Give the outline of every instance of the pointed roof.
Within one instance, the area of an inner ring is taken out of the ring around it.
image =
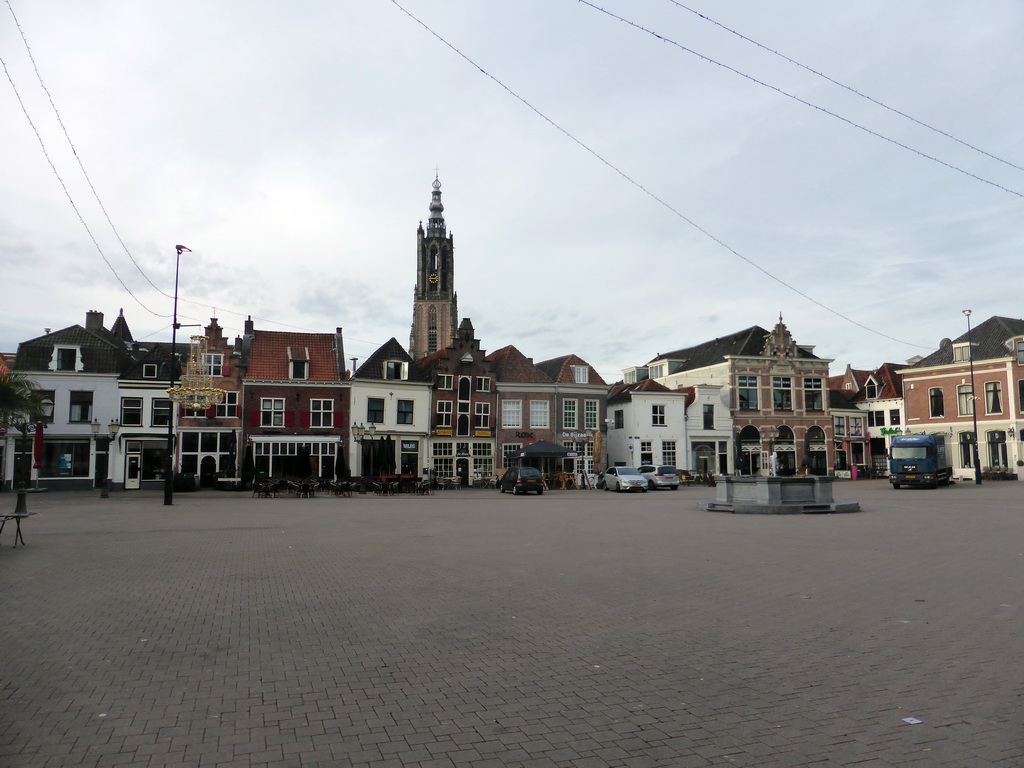
[[[355,373],[355,378],[364,379],[383,380],[385,376],[385,363],[389,361],[395,361],[407,363],[408,381],[430,382],[431,378],[421,367],[412,364],[413,359],[402,345],[393,337],[371,354]]]
[[[495,364],[496,377],[499,382],[518,383],[540,383],[549,384],[553,383],[551,378],[513,345],[509,345],[488,355],[485,359]]]
[[[428,219],[427,234],[430,235],[443,237],[445,234],[445,223],[443,215],[444,207],[441,201],[441,183],[436,172],[434,181],[432,184],[433,189],[429,208],[430,214]]]
[[[537,367],[555,382],[573,384],[577,383],[573,374],[572,366],[585,366],[589,372],[588,384],[597,384],[607,386],[605,381],[589,363],[575,354],[570,354],[536,363]]]
[[[1024,319],[1017,319],[998,316],[994,316],[973,327],[969,335],[966,331],[950,343],[943,339],[938,349],[914,364],[911,368],[921,368],[953,364],[953,344],[968,343],[968,336],[973,344],[973,361],[1005,358],[1013,352],[1005,345],[1009,339],[1024,335]]]
[[[134,340],[132,334],[123,314],[123,307],[119,311],[119,315],[111,326],[110,333],[126,343],[130,343]]]

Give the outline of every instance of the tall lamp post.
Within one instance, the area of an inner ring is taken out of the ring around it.
[[[372,422],[368,427],[360,423],[358,424],[353,424],[351,431],[356,442],[363,446],[365,443],[373,441],[376,434],[376,425]],[[361,449],[360,468],[360,472],[362,476],[366,475],[365,459],[369,454],[371,461],[371,465],[375,463],[375,457],[371,448],[370,454]],[[375,470],[375,466],[371,466],[371,470]],[[375,474],[375,471],[369,474]]]
[[[171,357],[169,364],[169,389],[175,388],[176,372],[176,332],[180,326],[177,316],[179,276],[180,257],[183,252],[192,252],[186,247],[180,244],[176,246],[175,282],[174,286],[173,305]],[[167,452],[164,483],[164,505],[173,505],[174,465],[174,407],[172,402],[168,417]]]
[[[969,362],[971,385],[971,403],[973,430],[972,443],[972,459],[974,464],[975,482],[979,486],[982,482],[979,459],[978,442],[977,402],[973,361],[973,349],[971,323],[972,310],[966,309],[962,312],[967,317]]]

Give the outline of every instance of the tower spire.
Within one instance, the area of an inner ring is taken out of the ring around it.
[[[428,236],[434,236],[445,237],[445,223],[443,215],[444,207],[441,201],[441,183],[439,180],[439,171],[436,167],[431,202],[429,208],[430,214],[428,220],[427,232]]]

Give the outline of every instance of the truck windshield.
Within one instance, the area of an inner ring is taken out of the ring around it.
[[[928,450],[926,446],[894,446],[891,451],[891,455],[892,459],[901,460],[922,460],[928,458]]]

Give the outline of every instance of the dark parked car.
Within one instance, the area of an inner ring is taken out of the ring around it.
[[[501,493],[511,490],[514,495],[534,491],[539,495],[543,494],[544,488],[542,474],[538,469],[531,467],[514,467],[506,470],[498,482],[498,487]]]

